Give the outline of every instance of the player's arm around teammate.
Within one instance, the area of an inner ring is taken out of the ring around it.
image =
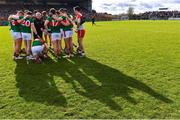
[[[72,39],[73,35],[73,25],[74,25],[71,17],[70,16],[69,14],[68,16],[67,9],[64,9],[64,14],[66,18],[61,22],[63,27],[63,33],[65,44],[65,51],[67,55],[67,57],[73,57],[74,56],[73,53],[73,43]]]
[[[48,18],[45,22],[45,28],[48,29],[48,23],[49,25],[52,33],[51,35],[51,39],[53,44],[54,50],[56,57],[59,57],[61,53],[60,40],[61,40],[60,27],[60,22],[56,21],[53,17],[54,16],[56,16],[56,11],[53,7],[51,10],[50,8],[50,12],[52,15],[48,17]]]
[[[23,16],[23,12],[22,11],[18,11],[16,15],[10,15],[8,19],[10,23],[11,29],[11,34],[14,40],[14,53],[13,58],[14,60],[21,59],[24,57],[20,57],[20,53],[22,42],[21,27],[21,25],[19,19],[20,17],[18,16]]]
[[[32,12],[30,11],[29,10],[26,14],[26,15],[22,23],[22,38],[24,42],[26,53],[26,58],[27,60],[32,59],[31,52],[32,35],[32,30],[37,36],[37,32],[36,29],[34,25],[34,22],[32,16]]]
[[[74,53],[73,48],[73,44],[74,46],[73,40],[73,36],[75,24],[73,20],[73,16],[69,14],[68,17],[70,21],[71,25],[71,33],[73,34],[70,34],[69,43],[71,56],[73,57],[73,51]]]
[[[72,37],[73,33],[72,29],[73,25],[73,23],[71,19],[69,18],[68,18],[67,14],[67,10],[65,9],[60,9],[59,11],[60,15],[59,17],[55,16],[53,16],[54,19],[61,22],[61,30],[62,28],[61,33],[63,35],[65,43],[65,51],[67,55],[63,57],[67,57],[70,58],[68,57],[73,56],[71,53],[70,48],[71,44],[70,46],[70,38]]]

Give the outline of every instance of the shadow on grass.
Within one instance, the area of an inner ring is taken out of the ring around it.
[[[120,97],[124,99],[133,104],[135,104],[138,102],[129,94],[133,94],[132,89],[136,89],[145,93],[157,99],[166,103],[172,102],[173,101],[160,94],[156,92],[145,84],[131,77],[126,75],[115,69],[106,65],[104,65],[96,61],[89,58],[84,58],[82,59],[78,58],[74,58],[70,61],[66,60],[61,60],[57,62],[50,60],[46,61],[43,65],[36,65],[32,64],[28,65],[24,62],[18,62],[16,68],[16,76],[17,86],[19,89],[19,95],[28,101],[32,101],[50,104],[51,105],[66,106],[66,99],[58,89],[54,81],[53,77],[56,76],[60,77],[68,83],[73,85],[73,89],[80,95],[92,100],[97,100],[102,103],[107,105],[113,110],[121,110],[121,106],[112,99],[115,97]]]
[[[50,69],[50,67],[52,62],[50,59],[50,65],[48,66],[44,64],[38,65],[32,63],[28,64],[27,63],[26,61],[18,61],[16,66],[16,70],[15,71],[17,84],[16,85],[19,90],[19,95],[27,101],[32,102],[37,102],[42,103],[48,105],[62,106],[66,106],[67,103],[65,98],[62,94],[58,89],[55,83],[53,74],[52,74],[54,70]]]

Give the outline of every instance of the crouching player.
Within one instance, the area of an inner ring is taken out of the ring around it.
[[[35,39],[32,44],[32,48],[31,48],[33,56],[33,58],[34,58],[36,63],[40,64],[42,62],[42,58],[47,58],[48,48],[46,43],[40,39]]]

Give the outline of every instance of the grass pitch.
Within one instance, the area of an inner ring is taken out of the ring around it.
[[[98,22],[96,26],[92,27],[90,23],[86,23],[87,32],[85,42],[87,54],[87,58],[80,58],[76,57],[70,60],[64,59],[56,60],[53,56],[42,64],[38,65],[31,62],[27,63],[25,59],[17,62],[12,61],[13,43],[9,31],[9,27],[0,27],[0,118],[74,118],[180,118],[180,21],[126,21],[124,22]]]

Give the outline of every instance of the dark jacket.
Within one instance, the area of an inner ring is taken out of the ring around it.
[[[38,34],[42,39],[43,35],[42,37],[43,33],[41,29],[44,29],[45,28],[44,25],[43,19],[39,19],[35,18],[34,20],[34,24]],[[34,33],[34,39],[38,38]]]

